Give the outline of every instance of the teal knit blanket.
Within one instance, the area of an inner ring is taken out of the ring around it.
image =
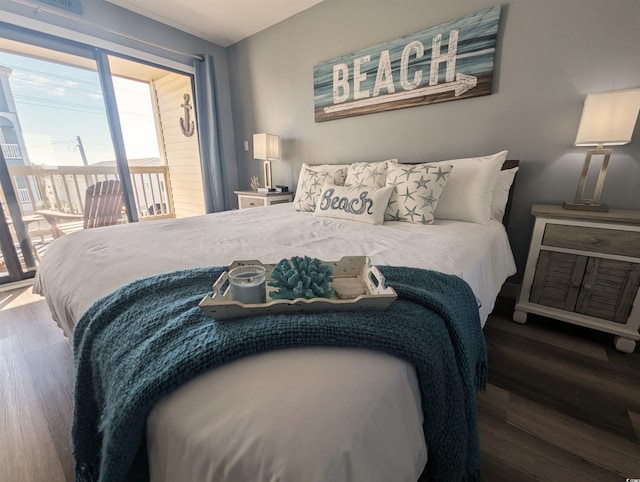
[[[431,482],[480,480],[480,468],[475,395],[486,383],[486,351],[475,296],[467,284],[458,277],[414,268],[380,266],[386,282],[398,292],[398,299],[384,312],[335,312],[256,316],[232,321],[218,322],[205,315],[198,307],[199,302],[226,267],[212,267],[178,271],[135,281],[98,300],[80,319],[74,332],[75,399],[72,433],[77,482],[145,481],[149,478],[145,439],[146,417],[157,401],[192,378],[221,364],[268,350],[321,345],[376,349],[408,361],[415,367],[420,386],[424,419],[423,429],[428,446],[427,476]]]

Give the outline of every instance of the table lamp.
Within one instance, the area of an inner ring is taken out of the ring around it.
[[[265,187],[268,189],[273,189],[272,180],[271,159],[280,159],[280,149],[279,136],[265,133],[253,134],[253,147],[254,159],[258,159],[263,160],[263,168],[265,183]]]
[[[623,145],[630,143],[640,107],[640,88],[608,92],[588,94],[585,100],[582,115],[574,145],[579,147],[584,146],[595,146],[595,149],[588,150],[578,185],[574,202],[564,202],[564,208],[569,209],[598,211],[605,212],[609,210],[609,206],[599,203],[601,193],[612,149],[606,149],[605,146]],[[603,155],[603,159],[596,183],[592,199],[585,198],[584,191],[591,158],[595,155]]]

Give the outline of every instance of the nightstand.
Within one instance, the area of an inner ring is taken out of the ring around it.
[[[513,316],[514,321],[525,324],[528,312],[598,330],[616,335],[615,346],[619,351],[630,353],[634,351],[636,342],[640,337],[640,293],[640,210],[611,210],[606,213],[566,210],[560,206],[534,204],[531,212],[536,218],[522,287]]]
[[[293,201],[294,192],[280,192],[262,193],[255,191],[234,191],[238,198],[238,203],[239,209],[243,209],[260,206],[266,206],[275,204],[288,203]]]

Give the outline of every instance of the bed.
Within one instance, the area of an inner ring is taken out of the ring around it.
[[[145,432],[151,481],[333,481],[418,481],[429,459],[422,427],[421,395],[414,368],[405,361],[378,351],[329,347],[308,347],[271,351],[246,357],[202,374],[162,398],[147,415]],[[85,230],[56,240],[43,258],[34,283],[34,292],[45,295],[53,316],[66,335],[72,340],[76,322],[97,300],[133,280],[187,268],[228,265],[235,259],[254,259],[273,264],[284,258],[306,255],[328,261],[351,255],[367,255],[375,265],[403,266],[433,270],[462,278],[472,289],[478,305],[480,323],[484,325],[505,279],[516,271],[504,225],[494,218],[485,223],[439,219],[428,225],[391,221],[376,225],[296,210],[299,206],[291,203],[180,219]],[[508,204],[506,196],[501,204],[502,214]],[[508,194],[512,178],[503,191]]]

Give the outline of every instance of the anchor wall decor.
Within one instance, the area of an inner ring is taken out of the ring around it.
[[[190,111],[194,108],[189,104],[190,98],[190,94],[183,94],[184,103],[180,106],[184,108],[184,117],[180,117],[180,125],[182,132],[185,137],[190,137],[195,133],[195,128],[194,121],[190,119]]]

